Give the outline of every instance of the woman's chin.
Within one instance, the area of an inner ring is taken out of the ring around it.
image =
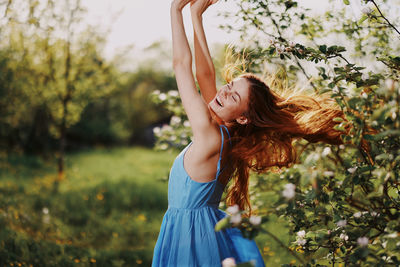
[[[208,108],[210,111],[211,116],[213,120],[217,122],[219,124],[224,124],[224,122],[218,115],[213,108],[211,104],[210,105],[209,103]]]

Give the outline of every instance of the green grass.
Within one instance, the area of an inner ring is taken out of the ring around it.
[[[177,153],[155,151],[139,147],[134,148],[115,148],[111,149],[101,148],[73,153],[66,156],[66,179],[59,184],[58,190],[54,192],[54,183],[56,179],[56,159],[43,160],[32,156],[12,156],[0,161],[0,266],[22,265],[27,266],[83,266],[150,266],[153,250],[163,215],[167,207],[167,178],[170,167]],[[257,241],[263,253],[267,266],[287,263],[290,255],[268,236],[259,235]],[[276,218],[269,222],[268,228],[286,244],[289,242],[284,223]]]
[[[103,266],[149,266],[151,262],[152,252],[158,233],[162,217],[167,207],[167,178],[171,164],[177,153],[157,152],[143,148],[122,148],[106,149],[102,148],[69,154],[66,158],[66,179],[60,183],[57,192],[53,191],[56,178],[55,160],[42,160],[36,157],[22,156],[13,156],[1,161],[0,186],[0,265],[17,264],[39,266],[73,266],[77,264]]]

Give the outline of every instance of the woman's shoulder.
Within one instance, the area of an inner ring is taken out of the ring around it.
[[[214,123],[207,129],[206,129],[201,133],[194,136],[192,142],[193,142],[192,147],[191,149],[196,151],[195,155],[196,154],[200,154],[206,157],[211,157],[219,152],[221,144],[221,127],[218,123]]]

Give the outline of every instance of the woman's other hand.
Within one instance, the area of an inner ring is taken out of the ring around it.
[[[194,0],[192,1],[191,2],[191,10],[192,14],[201,15],[202,15],[209,6],[219,1],[217,0]]]
[[[190,2],[195,1],[193,0],[173,0],[171,4],[171,8],[178,9],[176,10],[182,11],[183,8]]]

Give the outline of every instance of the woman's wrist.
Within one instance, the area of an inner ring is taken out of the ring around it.
[[[181,7],[179,2],[175,1],[172,1],[171,4],[171,12],[182,12],[183,7]]]

